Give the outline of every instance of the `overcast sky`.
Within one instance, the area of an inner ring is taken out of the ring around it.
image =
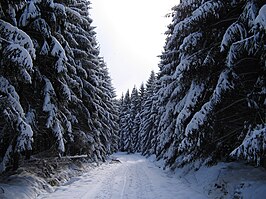
[[[164,32],[167,30],[167,26],[171,20],[164,17],[167,13],[169,13],[174,5],[178,4],[179,0],[90,0],[92,9],[90,10],[93,21],[94,19],[93,25],[96,26],[97,37],[101,50],[101,54],[107,64],[113,84],[119,97],[129,89],[131,91],[135,84],[139,88],[142,82],[146,82],[152,70],[156,72],[158,71],[159,58],[156,57],[161,54],[165,40]]]

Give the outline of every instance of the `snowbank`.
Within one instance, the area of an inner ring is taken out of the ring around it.
[[[99,167],[94,163],[86,162],[86,157],[70,157],[58,159],[40,160],[34,160],[23,166],[13,174],[0,177],[0,199],[31,199],[36,198],[39,194],[46,196],[47,192],[53,192],[56,190],[67,191],[66,188],[71,188],[79,187],[88,194],[94,194],[99,190],[104,189],[103,195],[110,192],[114,193],[115,188],[120,189],[124,186],[128,185],[128,191],[133,186],[140,187],[143,192],[149,195],[147,189],[152,186],[145,184],[153,182],[153,185],[160,185],[161,189],[166,186],[174,192],[188,196],[190,192],[189,198],[196,198],[192,196],[206,196],[211,199],[215,198],[224,199],[258,199],[265,198],[266,192],[266,170],[260,167],[256,168],[243,163],[235,162],[226,163],[222,162],[210,167],[205,166],[199,161],[181,168],[176,169],[175,171],[169,170],[164,171],[165,174],[160,173],[158,168],[164,169],[164,161],[156,161],[155,155],[148,158],[149,162],[148,164],[140,154],[117,154],[118,160],[109,158],[106,163]],[[88,193],[88,186],[94,187],[95,184],[95,193],[91,189]],[[131,185],[131,179],[136,183]],[[81,181],[76,184],[72,184],[76,181]],[[136,186],[141,184],[142,182],[143,186]],[[57,186],[65,185],[61,188]],[[112,191],[110,187],[114,187]],[[171,193],[163,192],[169,194]]]
[[[227,163],[221,162],[216,165],[210,167],[204,166],[199,162],[197,162],[181,168],[176,169],[173,173],[175,177],[181,180],[194,190],[209,196],[209,198],[238,199],[236,198],[247,199],[260,199],[265,198],[266,194],[266,170],[261,167],[255,168],[257,167],[250,166],[244,163],[234,162]],[[154,162],[159,168],[164,168],[164,163],[161,161],[156,163],[155,156],[149,157],[150,161]]]
[[[59,186],[69,181],[73,177],[81,175],[86,172],[97,166],[97,164],[90,161],[86,159],[86,157],[81,156],[79,157],[71,157],[55,158],[51,158],[43,160],[39,159],[34,159],[27,162],[15,172],[13,173],[8,172],[1,176],[0,177],[0,199],[32,199],[36,198],[39,194],[49,192],[54,192],[57,186]]]

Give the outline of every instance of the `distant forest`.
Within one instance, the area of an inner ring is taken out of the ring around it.
[[[146,156],[155,154],[158,160],[162,159],[167,167],[174,169],[197,160],[203,164],[212,165],[219,161],[231,161],[241,159],[258,166],[266,166],[266,82],[265,78],[266,62],[266,5],[264,0],[196,0],[182,1],[171,10],[172,23],[168,27],[164,50],[160,56],[159,73],[152,72],[146,84],[127,92],[118,101],[103,57],[98,56],[100,51],[90,14],[90,2],[86,0],[1,0],[0,5],[0,173],[12,168],[17,169],[20,161],[30,159],[33,154],[41,158],[59,156],[87,154],[92,161],[105,161],[107,156],[119,150],[131,153],[139,152]]]

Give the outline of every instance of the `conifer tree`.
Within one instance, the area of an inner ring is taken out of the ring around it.
[[[120,117],[120,142],[119,147],[121,151],[128,151],[129,148],[131,143],[132,122],[132,118],[130,116],[130,110],[131,100],[129,92],[129,90],[128,90],[125,95],[123,99],[121,100]]]
[[[249,159],[257,162],[264,153],[250,153],[248,147],[252,152],[253,134],[259,135],[257,141],[262,144],[265,138],[264,129],[265,120],[261,118],[265,115],[262,93],[265,87],[265,78],[262,74],[265,69],[265,26],[264,20],[265,16],[263,1],[218,1],[196,1],[183,1],[174,8],[174,15],[173,22],[170,26],[164,52],[161,56],[160,71],[158,77],[159,88],[156,94],[157,98],[155,102],[158,106],[158,130],[159,136],[156,154],[159,159],[164,158],[167,165],[176,167],[201,157],[211,157],[212,162],[227,157],[236,146],[237,142],[243,140],[243,134],[248,131],[245,144],[236,149],[231,155]],[[263,152],[263,145],[259,144],[256,148]]]
[[[106,155],[118,149],[116,145],[118,139],[117,135],[118,127],[117,109],[114,101],[115,95],[106,66],[99,54],[99,49],[95,37],[94,27],[90,25],[92,21],[89,15],[89,8],[90,2],[86,0],[66,1],[47,0],[37,1],[15,1],[5,0],[0,3],[0,81],[0,109],[1,113],[0,120],[1,155],[0,159],[2,172],[9,163],[15,165],[23,151],[37,153],[46,151],[46,155],[67,154],[71,155],[87,153],[94,160],[103,160]]]
[[[143,155],[148,155],[152,154],[151,150],[153,146],[151,141],[156,137],[153,137],[155,129],[155,114],[153,104],[153,98],[155,93],[156,85],[155,86],[156,79],[154,71],[152,71],[146,85],[145,93],[144,94],[143,107],[140,113],[141,117],[141,124],[140,133],[141,137],[140,142],[141,140],[141,150]]]
[[[131,138],[131,142],[129,150],[129,152],[133,152],[137,151],[138,145],[139,141],[140,143],[139,137],[140,121],[140,117],[141,103],[138,91],[136,87],[134,87],[131,94],[131,102],[130,111],[130,115],[132,122],[132,127]]]

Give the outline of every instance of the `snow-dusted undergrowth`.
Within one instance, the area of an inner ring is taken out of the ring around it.
[[[15,172],[8,172],[0,176],[0,199],[31,199],[36,198],[40,194],[46,192],[50,193],[55,191],[56,187],[57,187],[69,181],[73,177],[79,176],[97,166],[97,163],[92,163],[85,158],[81,156],[82,157],[65,157],[60,159],[56,158],[40,159],[33,159],[26,163]]]

